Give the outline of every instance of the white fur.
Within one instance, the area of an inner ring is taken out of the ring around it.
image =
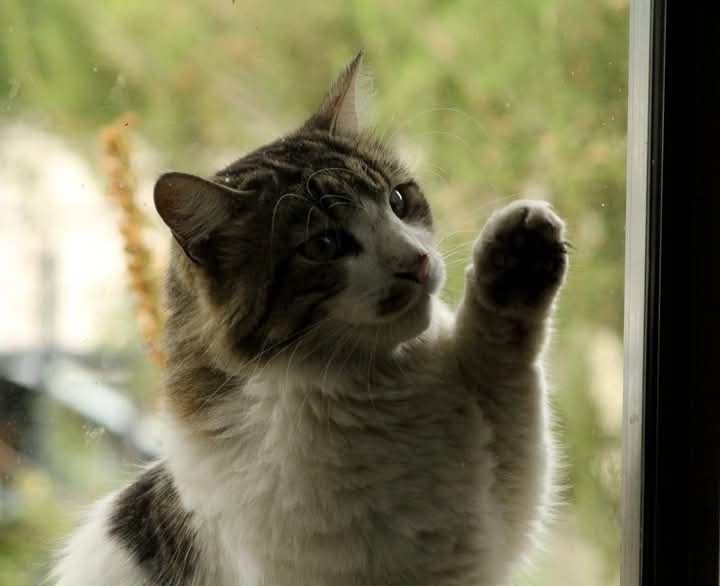
[[[181,488],[185,506],[205,520],[204,530],[221,536],[225,545],[211,564],[234,569],[235,577],[227,584],[262,585],[373,584],[349,577],[364,574],[371,560],[378,574],[414,576],[411,584],[466,584],[471,575],[477,584],[494,584],[508,568],[500,509],[494,504],[490,486],[494,462],[487,450],[491,430],[457,381],[445,380],[444,368],[420,373],[405,387],[375,385],[372,398],[349,413],[341,404],[348,389],[338,389],[333,400],[333,386],[348,383],[332,376],[322,394],[314,386],[315,373],[309,373],[307,382],[295,375],[290,381],[280,364],[256,376],[244,391],[246,401],[222,408],[211,425],[219,427],[234,426],[227,434],[227,449],[199,441],[185,426],[169,420],[166,438],[168,463]],[[452,524],[465,524],[468,529],[468,547],[489,562],[456,580],[442,582],[425,569],[451,564],[438,551],[436,559],[420,560],[412,544],[414,535]],[[369,528],[372,513],[393,518],[392,530]],[[367,484],[363,498],[342,495],[344,487]],[[458,426],[452,410],[461,405],[471,412],[465,424]],[[448,452],[448,435],[458,442],[453,452]],[[409,426],[407,437],[393,429],[399,425]],[[387,436],[378,435],[378,429],[387,428]],[[407,360],[402,368],[418,367]],[[401,484],[391,481],[397,476],[404,478]],[[331,575],[347,577],[332,582]]]
[[[51,581],[58,586],[97,586],[101,585],[145,586],[147,582],[130,554],[108,537],[108,521],[115,495],[110,495],[94,505],[87,516],[86,522],[80,526],[66,545],[59,562],[52,572]]]
[[[427,328],[431,320],[429,298],[441,288],[445,278],[445,270],[442,258],[434,243],[432,234],[425,226],[403,222],[392,211],[387,201],[382,205],[366,200],[363,204],[363,210],[348,227],[353,236],[363,247],[363,254],[350,256],[344,261],[349,279],[346,288],[330,301],[328,308],[330,317],[347,327],[352,328],[356,336],[362,337],[370,332],[374,335],[379,324],[388,323],[390,327],[382,332],[382,345],[392,345],[417,335]],[[393,282],[393,273],[401,271],[416,254],[428,254],[430,258],[430,268],[427,282],[416,286],[405,316],[394,315],[380,319],[377,314],[377,304],[388,292]]]

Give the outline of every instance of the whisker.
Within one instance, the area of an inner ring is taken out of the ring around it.
[[[326,194],[318,198],[321,200],[332,197],[332,198],[343,199],[351,203],[356,204],[355,200],[354,200],[348,196],[343,194]]]
[[[195,410],[192,415],[195,415],[203,409],[206,405],[212,401],[229,382],[237,377],[245,369],[254,364],[255,368],[246,378],[248,381],[257,376],[269,365],[269,363],[263,364],[261,361],[262,356],[281,345],[288,344],[288,346],[281,351],[278,356],[283,352],[287,351],[292,343],[287,340],[282,340],[275,343],[268,347],[264,347],[267,343],[268,339],[267,337],[260,351],[255,355],[247,360],[235,370],[227,374],[225,380],[211,393],[202,402]],[[314,329],[318,328],[330,318],[325,318],[299,331],[296,335],[302,334],[296,341],[300,341],[310,335]]]
[[[324,388],[327,381],[327,376],[331,365],[333,360],[342,347],[344,340],[351,336],[353,330],[349,329],[340,335],[337,339],[333,350],[323,371],[321,379],[321,388]]]
[[[438,247],[447,240],[459,234],[476,233],[476,231],[474,230],[458,230],[449,233],[442,237],[437,243]]]
[[[372,346],[368,362],[367,387],[367,392],[372,406],[377,412],[377,408],[374,402],[373,393],[371,389],[372,375],[372,367],[374,362],[375,354],[377,349],[377,345],[380,328],[376,328],[373,346]]]
[[[406,118],[399,124],[395,125],[395,131],[393,135],[398,131],[409,126],[419,118],[427,114],[439,112],[449,112],[458,114],[470,121],[486,138],[489,135],[486,129],[477,118],[465,111],[460,109],[448,107],[434,107],[419,112],[410,117]]]
[[[305,389],[303,399],[298,409],[296,424],[296,432],[299,430],[303,409],[312,390]],[[326,367],[325,372],[326,374],[335,353],[342,345],[342,342],[347,331],[339,336],[335,344],[335,348]],[[307,358],[315,350],[311,350],[311,353],[303,356],[303,360]],[[324,381],[320,387],[321,395],[324,387]],[[288,369],[292,360],[292,356],[288,365]],[[286,381],[287,379],[287,371],[286,373]]]
[[[425,131],[416,135],[419,136],[435,135],[438,136],[445,136],[456,139],[459,142],[465,146],[468,150],[472,151],[473,149],[471,145],[468,141],[456,134],[446,131],[441,131]]]
[[[306,221],[306,240],[309,239],[310,226],[310,222],[312,213],[316,208],[313,206],[311,206],[308,211],[308,213]]]
[[[366,208],[356,203],[350,204],[351,203],[341,202],[335,202],[329,205],[328,204],[328,209],[331,209],[337,206],[356,207],[354,208],[360,209],[366,212]]]
[[[295,198],[299,199],[303,201],[309,201],[306,197],[298,194],[292,193],[286,193],[281,196],[277,201],[274,206],[271,218],[270,237],[270,250],[272,250],[272,244],[274,236],[275,230],[275,226],[276,216],[279,209],[280,204],[287,198]],[[268,256],[270,264],[272,264],[272,255]]]

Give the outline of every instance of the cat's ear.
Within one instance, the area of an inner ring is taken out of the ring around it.
[[[318,129],[327,130],[330,134],[349,135],[358,133],[362,128],[362,117],[369,104],[371,96],[371,79],[363,67],[364,51],[361,50],[353,59],[334,83],[319,108],[309,119],[302,128],[307,129]]]
[[[154,202],[158,213],[170,229],[175,239],[190,259],[199,264],[208,262],[209,245],[213,232],[231,218],[231,210],[243,196],[243,193],[194,175],[176,172],[171,172],[162,175],[155,184],[154,193]]]

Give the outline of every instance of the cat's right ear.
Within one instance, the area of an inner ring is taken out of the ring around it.
[[[307,130],[326,130],[332,135],[352,135],[362,131],[364,119],[368,109],[371,96],[371,81],[367,71],[363,68],[364,52],[362,49],[347,66],[331,87],[319,108],[302,127]]]
[[[154,203],[159,214],[171,231],[175,239],[190,259],[197,264],[206,265],[210,260],[212,233],[231,218],[231,208],[244,196],[241,192],[197,176],[176,172],[171,172],[162,175],[155,184],[154,193]]]

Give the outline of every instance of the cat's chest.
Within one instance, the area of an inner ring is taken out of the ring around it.
[[[463,505],[470,493],[477,490],[478,474],[482,474],[484,446],[489,436],[482,432],[482,420],[473,401],[464,390],[447,386],[442,388],[418,385],[411,389],[393,388],[384,393],[381,387],[345,395],[323,393],[315,388],[285,388],[281,396],[272,389],[254,389],[274,399],[258,401],[247,411],[242,439],[245,448],[237,454],[238,483],[243,487],[243,499],[257,521],[260,516],[279,525],[289,525],[288,532],[303,526],[319,534],[348,528],[361,533],[374,531],[373,526],[387,523],[423,525],[425,517]]]
[[[311,386],[278,388],[260,381],[252,391],[257,400],[243,413],[242,434],[246,449],[244,457],[248,466],[252,463],[274,470],[295,480],[307,479],[314,490],[319,490],[318,482],[323,479],[330,481],[336,475],[351,477],[357,474],[367,476],[367,470],[398,466],[409,474],[423,461],[420,472],[428,474],[427,465],[437,457],[459,463],[467,450],[476,447],[483,434],[478,435],[477,428],[481,423],[474,401],[466,391],[449,385],[437,386],[416,384],[409,388],[394,387],[355,388],[345,394],[338,392],[328,393]]]
[[[344,583],[379,583],[376,578],[404,567],[404,574],[433,575],[426,563],[455,564],[448,551],[475,551],[474,539],[483,520],[477,513],[488,508],[482,504],[492,477],[492,463],[486,453],[489,433],[471,397],[461,388],[416,385],[411,389],[376,389],[373,397],[330,395],[311,388],[252,388],[248,394],[252,399],[238,412],[228,415],[235,420],[236,431],[222,447],[193,456],[192,485],[195,506],[218,505],[212,513],[224,543],[223,563],[245,577],[249,568],[256,568],[267,584],[323,584],[322,576],[341,575],[349,578]],[[284,575],[283,567],[307,573],[307,580],[298,582],[295,574]],[[199,465],[206,473],[198,485]]]

